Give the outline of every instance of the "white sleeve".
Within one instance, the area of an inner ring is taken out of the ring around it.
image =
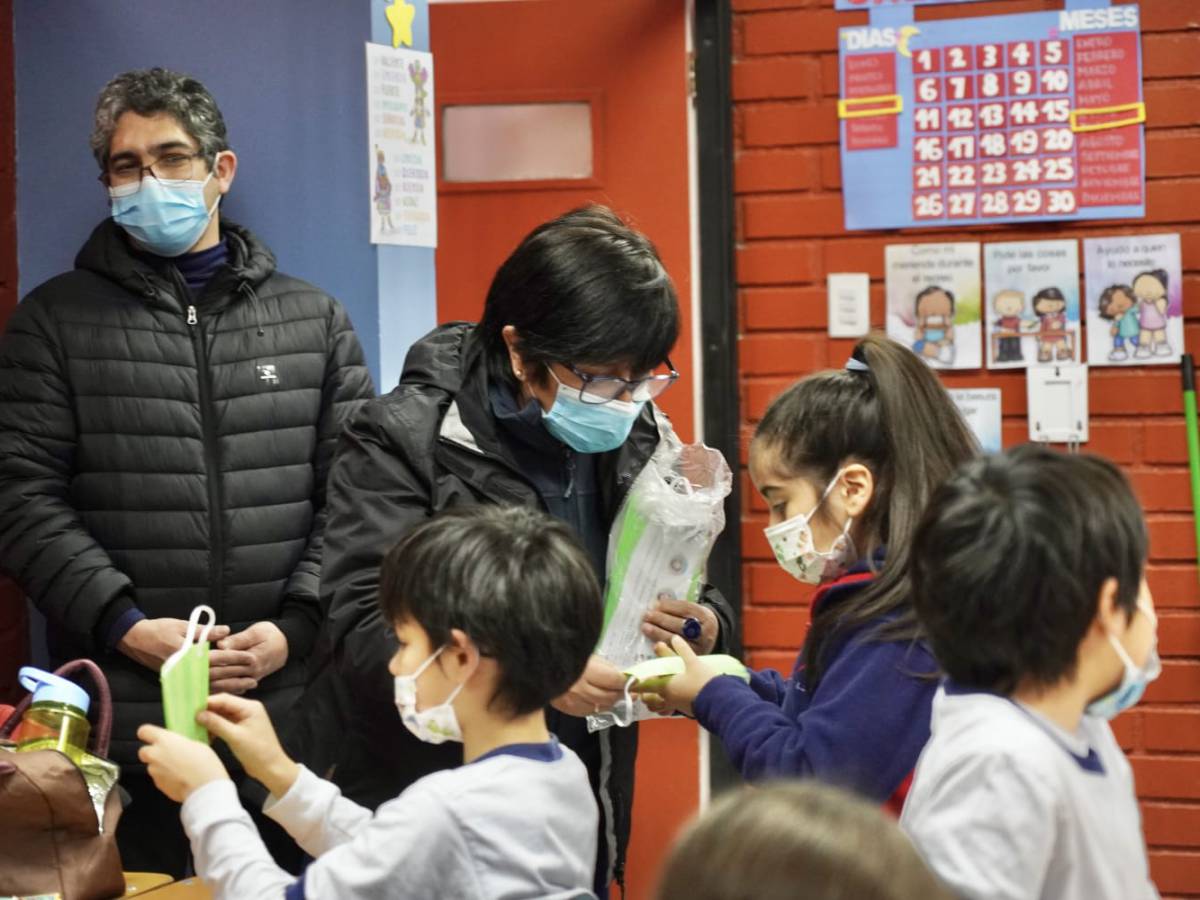
[[[222,779],[205,785],[192,793],[182,805],[181,820],[191,843],[197,873],[209,886],[217,900],[237,898],[282,898],[286,889],[295,878],[276,865],[249,816],[240,803],[233,781]]]
[[[352,838],[319,857],[303,872],[304,897],[366,900],[388,900],[392,898],[465,897],[483,896],[461,830],[444,796],[418,782],[396,799],[381,806],[374,818]]]
[[[1027,900],[1041,896],[1054,849],[1058,812],[1053,793],[1036,775],[1019,766],[1017,760],[997,756],[968,759],[941,776],[928,790],[909,798],[920,802],[906,805],[901,823],[927,864],[958,896],[971,900]]]
[[[287,830],[305,852],[314,858],[351,839],[371,821],[372,812],[342,796],[340,790],[330,782],[319,778],[302,765],[299,774],[292,786],[282,798],[271,797],[264,805],[263,813]]]

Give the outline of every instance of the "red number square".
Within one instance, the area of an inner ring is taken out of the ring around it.
[[[1007,122],[1006,106],[1004,102],[980,103],[977,112],[977,117],[980,128],[985,130],[1003,128]]]
[[[1042,65],[1068,65],[1069,55],[1070,42],[1062,39],[1040,41],[1039,50],[1039,57]]]
[[[941,48],[931,48],[916,51],[913,55],[913,71],[922,73],[937,72],[941,70]]]
[[[977,120],[975,107],[970,104],[950,105],[945,108],[946,128],[951,131],[971,131],[975,129]]]
[[[973,57],[972,47],[965,45],[954,45],[946,47],[944,51],[945,67],[946,71],[965,71],[972,69]]]
[[[1013,67],[1019,67],[1032,66],[1036,64],[1036,55],[1037,49],[1034,41],[1018,41],[1007,43],[1007,50],[1008,66]]]
[[[974,78],[969,75],[952,75],[945,76],[944,83],[944,89],[945,99],[952,102],[973,99],[974,95]]]
[[[990,69],[1003,67],[1005,59],[1005,48],[1003,44],[984,44],[976,46],[976,69]]]
[[[914,193],[912,198],[913,206],[913,219],[918,220],[924,220],[941,218],[945,217],[945,202],[942,194],[937,192],[931,193]]]
[[[1008,92],[1013,97],[1024,97],[1034,95],[1038,93],[1037,73],[1031,69],[1019,69],[1008,73]]]
[[[967,192],[951,192],[946,197],[948,216],[952,218],[975,218],[978,214],[978,198],[974,191]]]
[[[926,76],[915,79],[913,95],[917,103],[930,103],[939,102],[942,97],[941,79],[936,76]]]
[[[924,165],[916,165],[913,169],[913,192],[919,192],[940,189],[944,183],[942,166],[937,162]]]

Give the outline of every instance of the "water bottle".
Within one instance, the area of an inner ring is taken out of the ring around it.
[[[90,724],[87,718],[90,701],[89,693],[73,682],[48,672],[29,666],[19,669],[19,679],[22,686],[33,694],[33,701],[17,726],[13,736],[18,752],[51,749],[61,751],[77,765],[84,759],[90,734]]]

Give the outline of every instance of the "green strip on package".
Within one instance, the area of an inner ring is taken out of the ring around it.
[[[203,605],[195,608],[189,617],[187,631],[182,646],[163,663],[160,674],[165,725],[168,730],[203,743],[209,743],[208,732],[196,722],[196,714],[206,707],[209,694],[209,647],[208,638],[215,621],[215,613],[210,607]],[[207,623],[200,627],[199,620],[202,614],[207,616]]]

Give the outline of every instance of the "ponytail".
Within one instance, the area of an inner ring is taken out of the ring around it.
[[[874,623],[873,637],[882,640],[906,640],[922,636],[911,604],[908,571],[911,540],[930,494],[961,463],[979,453],[977,443],[939,380],[926,364],[903,345],[874,334],[856,344],[848,369],[815,373],[792,386],[773,402],[755,432],[755,441],[773,448],[788,475],[806,477],[818,484],[828,483],[849,459],[860,462],[871,470],[875,485],[873,497],[859,524],[865,539],[862,551],[874,569],[879,549],[886,547],[886,556],[875,580],[834,611],[817,608],[803,651],[803,664],[809,689],[816,687],[826,663],[825,652],[847,633]]]

